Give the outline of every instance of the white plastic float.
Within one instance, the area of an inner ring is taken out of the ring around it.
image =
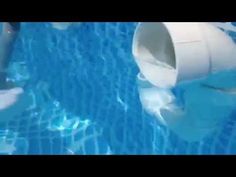
[[[164,125],[168,127],[180,137],[187,141],[199,141],[208,135],[220,129],[224,121],[236,107],[236,95],[232,87],[236,87],[235,82],[230,82],[231,78],[236,78],[236,74],[234,70],[236,67],[236,48],[232,39],[226,34],[215,26],[209,23],[154,23],[140,23],[136,29],[133,41],[133,53],[136,62],[140,70],[138,77],[138,84],[140,100],[145,110],[149,113],[154,116]],[[178,96],[174,95],[171,89],[173,88],[182,89],[181,98],[185,102],[180,105]],[[234,69],[228,74],[221,74],[221,71],[229,70]],[[221,78],[221,83],[217,83],[218,78]],[[224,86],[226,89],[219,89]],[[230,89],[226,88],[230,85]]]

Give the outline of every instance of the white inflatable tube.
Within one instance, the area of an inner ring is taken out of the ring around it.
[[[133,53],[136,62],[140,70],[137,81],[140,100],[143,107],[148,113],[158,119],[160,123],[167,127],[182,139],[190,142],[199,141],[211,134],[217,133],[236,106],[236,48],[232,39],[215,25],[208,23],[140,23],[136,29],[133,41]]]
[[[209,23],[191,23],[183,22],[171,23],[145,22],[138,25],[133,39],[133,54],[141,72],[149,82],[156,86],[166,88],[173,87],[180,82],[201,78],[207,76],[208,74],[228,69],[232,69],[236,68],[236,46],[232,39],[226,34],[215,26]]]
[[[18,87],[14,88],[6,90],[0,90],[0,123],[3,122],[7,122],[12,120],[21,114],[29,108],[33,103],[33,98],[27,93],[25,93],[23,89]]]

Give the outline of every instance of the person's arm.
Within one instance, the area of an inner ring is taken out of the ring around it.
[[[9,64],[13,46],[20,30],[20,22],[5,22],[3,23],[2,32],[0,38],[0,85],[3,85],[6,81],[6,70]]]
[[[20,22],[14,22],[12,23],[8,22],[4,22],[3,25],[2,32],[0,40],[1,49],[0,54],[0,70],[5,70],[8,66],[10,58],[10,56],[12,52],[12,48],[15,42],[16,38],[17,37],[20,30]]]

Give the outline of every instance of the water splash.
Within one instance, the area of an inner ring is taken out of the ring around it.
[[[55,105],[53,111],[54,109],[54,111],[51,116],[52,118],[49,122],[47,129],[51,131],[56,132],[56,131],[60,132],[62,137],[73,135],[77,132],[83,130],[84,130],[92,123],[87,119],[83,120],[78,116],[74,116],[73,114],[69,113],[64,109],[61,107],[59,102],[55,101],[54,104]]]
[[[8,75],[8,80],[14,82],[12,83],[16,83],[19,87],[23,87],[30,78],[30,75],[25,62],[21,61],[17,62],[15,62],[10,65],[8,70],[9,76]]]
[[[120,97],[118,92],[117,95],[116,99],[119,104],[120,102],[120,104],[123,108],[126,113],[128,109],[128,107],[127,103],[125,103]]]
[[[0,130],[0,154],[10,155],[15,154],[27,154],[28,150],[28,141],[24,138],[18,136],[18,133],[7,130]]]
[[[144,109],[151,115],[152,115],[168,128],[178,135],[180,138],[190,142],[197,141],[201,141],[205,137],[217,131],[222,128],[224,122],[230,117],[230,113],[235,110],[236,96],[234,93],[235,89],[235,71],[231,72],[223,72],[211,75],[203,80],[199,80],[180,84],[175,88],[175,92],[178,93],[178,89],[182,89],[185,91],[180,94],[173,94],[173,90],[163,89],[158,88],[152,85],[147,81],[138,79],[139,94],[141,103]],[[205,87],[206,83],[214,86],[211,87]],[[183,101],[178,101],[180,99]]]

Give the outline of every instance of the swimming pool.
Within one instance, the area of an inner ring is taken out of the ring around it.
[[[9,122],[0,124],[0,154],[7,154],[236,154],[236,109],[224,123],[221,130],[207,137],[199,142],[189,143],[179,138],[165,127],[159,124],[157,120],[144,111],[140,102],[136,79],[139,70],[134,61],[131,51],[132,39],[137,23],[120,23],[111,22],[107,23],[85,23],[78,25],[73,25],[66,30],[53,29],[50,23],[23,23],[21,33],[16,43],[13,55],[13,61],[10,68],[11,78],[24,86],[28,93],[34,97],[34,104],[20,116]]]

